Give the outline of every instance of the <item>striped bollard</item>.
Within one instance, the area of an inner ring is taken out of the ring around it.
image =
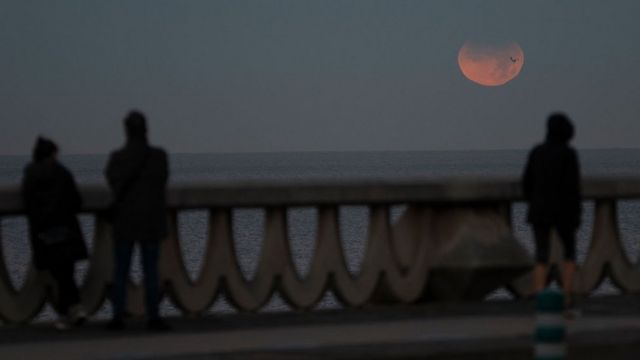
[[[567,353],[565,339],[566,334],[565,325],[565,320],[563,316],[564,304],[564,300],[562,292],[556,289],[551,289],[547,288],[537,295],[536,314],[535,345],[535,360],[561,360],[566,359]]]

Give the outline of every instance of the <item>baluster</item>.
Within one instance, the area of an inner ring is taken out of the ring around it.
[[[397,300],[406,303],[412,303],[419,299],[425,290],[429,276],[429,268],[434,253],[433,248],[432,237],[429,231],[429,225],[432,218],[430,209],[422,206],[412,205],[406,211],[393,229],[393,249],[398,249],[399,245],[405,247],[405,254],[411,254],[403,258],[399,256],[392,256],[391,261],[386,268],[384,280],[388,288]]]
[[[89,267],[85,278],[80,290],[81,298],[84,307],[89,314],[94,313],[101,307],[106,297],[110,297],[111,294],[107,293],[108,286],[112,281],[114,269],[113,240],[110,225],[97,215],[95,217],[95,225],[93,237],[93,247],[92,252],[89,257]]]
[[[256,311],[268,301],[272,292],[274,279],[265,276],[258,271],[254,280],[250,281],[245,278],[240,269],[234,242],[231,221],[231,211],[226,209],[217,213],[213,217],[214,222],[213,226],[217,241],[216,240],[217,250],[215,256],[223,271],[223,277],[227,298],[230,303],[241,311]],[[266,245],[264,243],[260,262],[263,262],[264,253]],[[260,280],[260,284],[255,282]]]
[[[330,278],[334,278],[339,273],[341,277],[349,276],[344,256],[340,242],[338,215],[338,210],[336,206],[319,206],[317,214],[318,218],[314,251],[309,271],[304,279],[299,278],[293,265],[290,267],[291,271],[287,271],[283,279],[283,289],[288,293],[295,293],[295,305],[299,308],[306,309],[310,308],[322,299],[323,295],[330,286],[329,282]]]
[[[40,312],[46,300],[46,286],[51,284],[49,280],[41,273],[36,270],[31,262],[29,262],[26,279],[22,287],[18,291],[13,287],[8,272],[4,257],[2,242],[2,232],[0,226],[0,317],[5,321],[9,323],[18,323],[27,322]]]
[[[600,285],[605,276],[604,272],[607,265],[612,258],[618,236],[615,216],[615,203],[609,200],[596,200],[594,206],[594,215],[590,246],[584,263],[579,267],[577,279],[578,292],[582,294],[587,295]]]
[[[347,305],[352,306],[360,306],[366,303],[372,296],[378,286],[383,273],[384,265],[390,252],[390,234],[388,221],[388,209],[386,205],[374,205],[370,207],[369,223],[367,241],[364,259],[360,272],[355,275],[351,275],[346,267],[343,271],[338,270],[335,274],[334,292],[338,299]]]
[[[169,217],[169,236],[163,244],[160,264],[161,276],[166,287],[167,294],[175,305],[184,313],[190,316],[196,316],[205,312],[215,300],[218,291],[220,274],[213,265],[212,244],[213,238],[210,229],[206,241],[202,268],[194,283],[189,276],[180,245],[180,235],[178,230],[179,224],[176,210],[171,210]],[[209,228],[212,222],[209,221]]]
[[[602,245],[598,250],[594,249],[594,253],[605,257],[604,262],[608,261],[610,266],[610,270],[609,274],[613,283],[625,292],[636,292],[640,291],[640,268],[636,267],[626,254],[618,226],[617,207],[615,200],[597,202],[596,211],[601,218],[599,233],[600,242]],[[596,230],[594,224],[594,232]]]

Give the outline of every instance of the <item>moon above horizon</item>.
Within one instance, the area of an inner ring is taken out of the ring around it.
[[[458,63],[461,70],[465,77],[478,84],[485,86],[498,86],[503,85],[515,78],[520,72],[524,63],[524,53],[518,44],[514,42],[502,44],[491,44],[471,42],[466,42],[460,49],[458,53]]]

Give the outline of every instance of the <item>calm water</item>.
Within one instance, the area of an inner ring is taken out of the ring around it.
[[[503,151],[393,152],[232,154],[171,154],[171,183],[182,183],[227,180],[354,179],[435,178],[455,176],[480,177],[503,176],[519,176],[526,159],[527,151],[507,150]],[[234,234],[242,268],[248,278],[253,275],[259,254],[265,213],[260,209],[234,210]],[[640,174],[640,150],[584,150],[579,152],[583,175],[627,176]],[[3,247],[13,283],[22,284],[30,253],[26,237],[26,220],[21,217],[2,218]],[[362,260],[365,243],[368,210],[364,207],[346,206],[340,210],[343,242],[350,268],[356,272]],[[315,227],[315,208],[295,208],[289,210],[290,230],[295,262],[300,271],[306,272],[312,256]],[[191,274],[195,277],[201,265],[201,255],[206,231],[206,215],[204,211],[186,211],[179,216],[183,255]],[[63,156],[62,161],[73,171],[79,184],[104,183],[102,172],[106,161],[105,155]],[[634,260],[637,256],[640,233],[640,202],[626,201],[620,204],[620,222],[626,248]],[[18,184],[28,156],[0,156],[0,184]],[[530,232],[524,221],[524,206],[518,203],[513,210],[516,234],[525,247],[532,249]],[[583,259],[587,250],[593,204],[585,203],[583,227],[579,231],[578,260]],[[280,311],[288,308],[276,294],[264,311]],[[88,215],[82,215],[82,222],[90,247],[93,218]],[[339,306],[331,294],[327,294],[319,306],[325,308]],[[222,298],[211,309],[215,312],[233,311]],[[599,289],[600,293],[616,292],[608,281]],[[393,208],[393,219],[401,216],[402,206]],[[133,278],[140,281],[139,265],[134,265]],[[86,265],[82,264],[78,267],[78,279],[84,276]],[[166,302],[162,308],[166,314],[176,311]],[[49,318],[52,310],[46,309],[40,318]],[[505,292],[498,292],[491,297],[505,297]],[[106,305],[100,314],[105,317],[109,311]]]
[[[519,176],[528,152],[522,150],[501,150],[499,151],[441,151],[419,152],[328,152],[241,154],[174,154],[170,156],[172,173],[171,182],[181,182],[215,180],[264,179],[307,179],[386,178],[465,176]],[[626,150],[582,150],[579,154],[584,175],[640,175],[640,149]],[[63,156],[62,161],[72,170],[80,183],[90,183],[103,182],[102,171],[106,162],[106,155],[76,155]],[[25,156],[0,156],[0,184],[19,182],[24,165],[29,159]]]

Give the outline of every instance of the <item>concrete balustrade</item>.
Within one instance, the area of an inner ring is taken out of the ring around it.
[[[261,183],[216,183],[204,185],[174,186],[168,191],[170,230],[169,238],[162,243],[160,269],[164,293],[185,315],[203,314],[221,294],[240,311],[258,311],[276,291],[295,309],[311,309],[330,289],[345,306],[356,307],[372,303],[410,303],[432,299],[441,300],[480,299],[493,290],[506,285],[517,296],[527,295],[530,289],[530,279],[526,276],[532,265],[531,257],[516,240],[511,229],[511,204],[522,200],[518,182],[511,179],[448,179],[435,181],[415,180],[398,181]],[[640,271],[627,257],[619,234],[616,207],[616,200],[640,198],[640,178],[585,179],[583,192],[585,199],[596,200],[590,250],[579,270],[576,291],[588,295],[607,275],[625,292],[640,292]],[[9,323],[27,322],[40,312],[47,298],[51,284],[47,276],[30,268],[20,290],[13,287],[0,249],[0,318]],[[97,311],[107,298],[112,275],[112,242],[109,225],[97,216],[88,272],[82,285],[82,302],[91,313]],[[264,236],[255,276],[248,280],[242,273],[233,239],[232,210],[245,207],[265,208]],[[181,252],[177,218],[178,212],[189,209],[206,209],[208,213],[208,230],[202,268],[194,281],[189,277]],[[317,225],[314,251],[308,273],[303,276],[296,269],[289,244],[287,208],[309,205],[317,209]],[[357,274],[348,270],[340,236],[339,205],[366,205],[370,209],[364,260]],[[101,186],[82,186],[86,212],[97,212],[109,204],[109,192]],[[0,215],[19,215],[24,213],[17,186],[0,189]],[[142,289],[130,283],[129,310],[134,314],[143,314]],[[390,216],[391,205],[406,204],[407,208],[397,222],[391,223]],[[552,261],[561,262],[560,253],[554,251]]]

